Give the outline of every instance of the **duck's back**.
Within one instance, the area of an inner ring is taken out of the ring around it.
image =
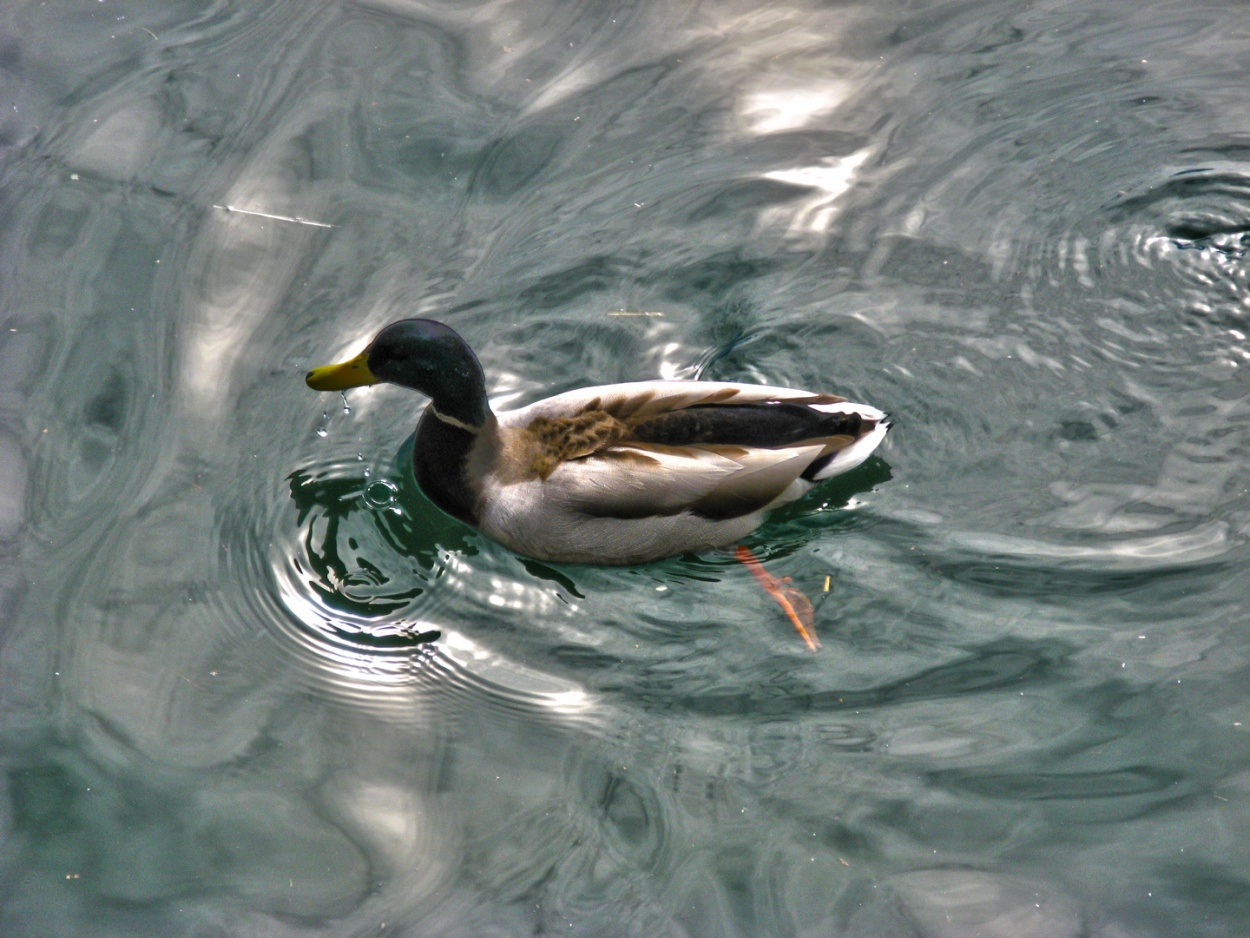
[[[889,423],[882,411],[835,396],[794,389],[713,382],[671,382],[655,381],[603,386],[567,392],[520,409],[499,414],[490,439],[479,446],[468,467],[477,492],[476,524],[489,536],[524,554],[557,562],[632,563],[729,544],[742,539],[759,525],[768,509],[802,496],[815,482],[858,466],[884,438]]]

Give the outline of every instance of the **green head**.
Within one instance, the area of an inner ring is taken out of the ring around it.
[[[441,414],[473,428],[483,426],[489,413],[483,371],[474,353],[463,339],[450,327],[433,320],[411,319],[393,323],[382,329],[363,352],[348,361],[313,369],[306,376],[306,384],[315,390],[331,391],[383,382],[392,383],[416,390],[430,397],[434,408]]]

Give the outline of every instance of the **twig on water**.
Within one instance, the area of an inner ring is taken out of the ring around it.
[[[325,228],[335,228],[337,225],[310,220],[299,217],[285,216],[240,208],[228,205],[214,205],[215,208],[229,212],[287,222]]]

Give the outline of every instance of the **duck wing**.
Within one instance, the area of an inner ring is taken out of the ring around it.
[[[885,415],[876,409],[847,402],[844,398],[796,389],[714,382],[676,382],[654,381],[586,388],[555,396],[523,409],[499,415],[500,423],[532,436],[542,455],[534,464],[544,483],[544,497],[557,499],[570,509],[593,517],[638,518],[666,516],[687,512],[715,521],[740,517],[802,495],[836,458],[876,434],[859,463],[883,436]]]
[[[547,482],[569,508],[590,516],[632,519],[669,516],[688,512],[710,520],[725,520],[751,514],[778,502],[801,495],[806,487],[791,491],[808,465],[823,452],[819,444],[777,450],[711,444],[676,446],[657,444],[622,444],[584,458],[562,462]]]
[[[846,398],[792,388],[707,381],[660,381],[634,382],[583,388],[555,395],[520,409],[499,414],[500,421],[516,426],[538,416],[553,418],[578,416],[588,411],[603,411],[622,421],[637,421],[698,406],[737,406],[746,404],[783,402],[824,406],[846,404]]]

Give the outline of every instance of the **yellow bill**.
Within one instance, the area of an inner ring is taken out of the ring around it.
[[[337,391],[376,383],[380,380],[368,368],[368,354],[363,352],[346,362],[318,367],[308,372],[306,376],[306,383],[310,388],[320,391]]]

